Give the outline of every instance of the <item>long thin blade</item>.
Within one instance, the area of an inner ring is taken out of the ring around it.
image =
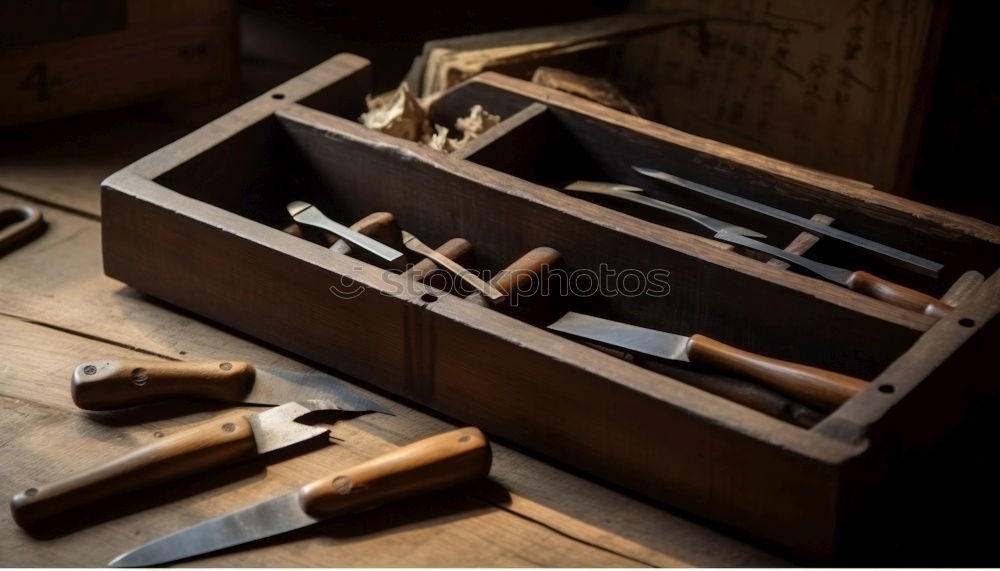
[[[255,404],[275,404],[312,399],[320,399],[334,404],[333,409],[347,411],[370,411],[393,415],[389,409],[364,396],[344,382],[331,376],[319,373],[307,373],[258,367],[252,391],[244,398],[245,402]]]
[[[847,287],[853,273],[846,269],[821,263],[750,238],[725,232],[720,232],[715,237],[719,239],[744,246],[767,254],[790,263],[803,267],[828,280]]]
[[[642,190],[635,187],[613,183],[606,183],[590,181],[576,181],[564,187],[566,190],[591,193],[612,196],[685,217],[714,232],[726,231],[752,237],[765,238],[765,235],[750,229],[725,222],[691,210],[660,200],[655,199],[636,192]]]
[[[559,320],[549,325],[549,329],[629,350],[670,360],[688,361],[688,351],[689,337],[631,325],[584,314],[569,312]]]
[[[817,223],[809,219],[782,210],[697,183],[658,170],[633,166],[636,171],[644,175],[695,191],[795,225],[814,233],[837,239],[869,251],[898,266],[907,268],[936,278],[943,265],[935,262],[827,225]]]
[[[146,544],[115,558],[108,565],[114,567],[135,567],[161,565],[165,563],[204,554],[298,529],[320,521],[304,512],[300,506],[297,491],[278,497],[227,515],[203,522]]]
[[[379,257],[392,264],[400,262],[403,257],[402,253],[380,242],[353,230],[334,221],[325,216],[320,210],[309,204],[301,201],[293,201],[287,205],[287,210],[296,222],[321,228],[338,236],[353,245]]]

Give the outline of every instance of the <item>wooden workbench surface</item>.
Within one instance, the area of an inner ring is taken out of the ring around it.
[[[149,297],[103,275],[101,263],[99,181],[108,174],[196,126],[196,122],[178,124],[135,110],[73,120],[20,133],[0,157],[0,206],[25,202],[42,208],[49,225],[43,236],[0,258],[0,490],[6,498],[33,485],[54,481],[223,412],[224,407],[179,403],[142,407],[118,414],[87,413],[73,406],[68,381],[75,364],[96,358],[231,359],[306,371],[310,365]],[[199,566],[448,566],[766,566],[783,564],[782,560],[680,516],[495,442],[490,481],[342,518],[276,538],[187,562]],[[30,536],[15,525],[7,511],[0,519],[0,566],[101,566],[120,553],[169,532],[288,491],[337,469],[456,425],[451,421],[366,390],[368,394],[392,407],[397,416],[365,415],[335,422],[329,444],[219,470],[101,506],[59,522],[41,536]]]

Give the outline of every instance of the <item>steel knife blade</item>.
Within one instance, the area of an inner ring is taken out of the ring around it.
[[[325,519],[406,497],[443,489],[485,477],[489,473],[491,462],[490,446],[485,436],[477,428],[467,427],[426,438],[306,485],[298,490],[217,518],[206,521],[153,541],[117,557],[108,564],[113,567],[153,566],[200,555],[284,533],[316,523]]]
[[[71,383],[72,396],[76,405],[86,410],[110,410],[173,398],[200,399],[260,405],[272,405],[293,401],[322,399],[345,411],[392,413],[389,409],[364,396],[341,380],[321,373],[306,373],[253,366],[246,362],[229,361],[174,362],[168,361],[93,361],[76,366]]]
[[[801,402],[829,410],[835,409],[870,384],[853,377],[792,362],[784,361],[738,349],[699,334],[688,336],[650,329],[579,313],[569,312],[547,328],[585,339],[664,359],[692,362],[717,367],[752,378]]]
[[[634,170],[646,176],[673,184],[771,217],[797,226],[810,232],[839,240],[870,252],[890,263],[936,278],[943,265],[939,263],[833,227],[815,222],[807,218],[714,188],[681,178],[659,170],[634,166]]]
[[[405,262],[404,254],[376,240],[332,220],[326,216],[317,207],[302,201],[293,201],[287,205],[287,211],[297,223],[317,227],[332,233],[338,236],[355,247],[366,251],[386,261],[391,265],[397,265]]]
[[[54,483],[30,488],[14,496],[11,501],[11,510],[16,523],[29,528],[58,514],[130,491],[179,478],[266,453],[328,433],[329,428],[302,424],[296,421],[312,411],[339,410],[337,403],[319,400],[309,400],[300,402],[291,402],[257,413],[233,412],[162,438],[122,456]]]

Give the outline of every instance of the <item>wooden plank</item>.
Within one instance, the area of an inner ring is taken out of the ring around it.
[[[0,259],[0,312],[20,318],[3,320],[5,331],[17,331],[20,359],[8,367],[18,372],[0,383],[0,394],[16,394],[21,401],[39,402],[30,406],[32,420],[17,430],[27,430],[51,412],[71,409],[65,389],[72,366],[95,355],[134,351],[128,346],[164,356],[187,359],[225,356],[265,365],[302,369],[302,365],[264,349],[248,339],[219,330],[193,317],[172,311],[100,274],[99,225],[81,217],[49,210],[50,230],[36,241]],[[493,474],[514,499],[504,508],[565,536],[624,556],[608,565],[627,565],[638,562],[659,566],[688,565],[772,565],[780,561],[762,552],[669,513],[496,444]],[[482,552],[496,560],[487,562],[463,550],[453,558],[407,560],[415,542],[428,540],[404,528],[405,541],[380,539],[395,534],[381,531],[377,542],[363,535],[355,558],[340,555],[341,533],[323,542],[324,550],[293,553],[310,547],[311,540],[285,544],[287,552],[249,550],[206,561],[226,565],[258,564],[265,559],[269,565],[328,565],[334,555],[345,565],[403,564],[445,566],[464,565],[590,565],[604,556],[583,560],[573,549],[559,547],[553,557],[534,553],[548,548],[513,542],[524,552],[520,559],[491,547]],[[449,425],[401,405],[393,406],[400,419],[360,418],[350,421],[350,426],[397,445]],[[226,496],[216,501],[213,491],[199,491],[211,500],[192,500],[194,512],[173,513],[179,503],[150,508],[150,516],[184,525],[196,521],[200,515],[216,515],[245,501],[249,492],[236,483],[224,489]],[[102,527],[69,536],[82,538],[65,544],[66,565],[97,543],[108,541],[115,549],[131,547],[140,541],[130,535],[112,542]],[[175,421],[155,416],[122,438],[132,444]],[[50,544],[45,542],[36,553],[20,544],[0,552],[17,554],[17,563],[40,562]],[[39,481],[57,477],[59,464],[50,462],[70,446],[71,439],[49,457],[50,467],[28,474]],[[148,524],[140,513],[122,520],[123,535]],[[180,418],[177,423],[195,422],[211,413],[203,411]],[[386,551],[377,562],[362,558],[364,551]],[[12,493],[25,484],[4,479],[4,490]],[[531,527],[514,532],[525,538],[537,537]],[[79,414],[73,414],[73,430],[79,433]],[[5,454],[15,455],[19,448],[0,447]],[[441,542],[430,542],[439,552],[448,553]],[[101,438],[114,441],[113,432],[100,432]],[[61,443],[67,440],[61,431],[52,439]],[[56,334],[51,328],[69,330],[73,335]],[[268,491],[281,486],[273,482],[260,489]],[[27,540],[20,532],[8,534],[20,541]],[[211,513],[196,510],[206,501]],[[44,322],[48,330],[24,321]],[[491,537],[490,533],[475,531],[473,536]],[[266,482],[277,468],[269,465]],[[494,502],[491,494],[480,494],[487,501]],[[352,432],[344,441],[360,438]],[[87,457],[73,465],[81,469]],[[373,530],[378,521],[368,520]]]
[[[851,0],[755,0],[747,3],[728,0],[643,0],[635,8],[646,10],[687,10],[692,24],[640,38],[626,45],[622,76],[647,97],[642,101],[656,108],[658,121],[691,133],[723,141],[795,163],[873,183],[878,188],[900,194],[906,193],[928,82],[939,47],[937,34],[944,20],[944,2],[927,2]]]

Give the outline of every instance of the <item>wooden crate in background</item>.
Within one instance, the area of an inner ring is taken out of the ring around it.
[[[236,12],[234,0],[188,0],[165,2],[153,0],[46,0],[35,2],[0,2],[0,125],[22,124],[145,101],[162,100],[187,101],[207,98],[223,94],[236,78],[238,59]]]
[[[947,2],[929,0],[641,0],[634,10],[688,10],[692,24],[645,36],[626,45],[621,74],[640,82],[636,90],[649,95],[659,122],[693,133],[802,165],[866,182],[883,191],[907,195],[924,121],[925,105],[940,49]]]

